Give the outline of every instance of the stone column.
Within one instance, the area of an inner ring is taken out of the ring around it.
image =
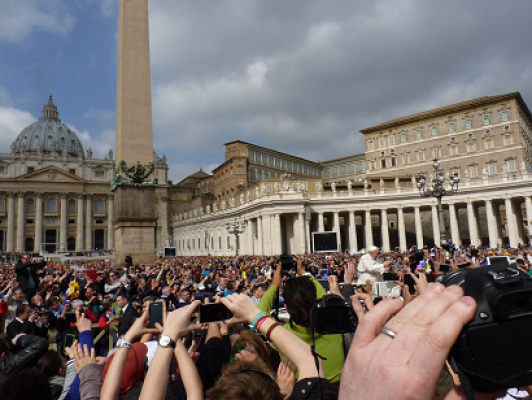
[[[358,251],[357,235],[356,226],[355,215],[354,211],[350,211],[349,214],[349,249],[352,250]]]
[[[382,246],[382,251],[384,252],[388,252],[391,250],[390,247],[390,243],[388,225],[388,220],[387,209],[381,209],[381,224]]]
[[[474,207],[471,200],[467,200],[467,213],[469,229],[470,240],[471,244],[475,245],[477,248],[479,243],[477,225],[475,214]]]
[[[305,213],[300,212],[299,214],[298,212],[298,229],[299,243],[300,253],[302,253],[306,252],[306,239],[305,220]]]
[[[417,247],[418,249],[422,249],[424,245],[423,241],[422,222],[421,224],[420,208],[421,207],[417,206],[415,208],[414,206],[415,222],[416,239]]]
[[[318,212],[318,230],[319,232],[323,232],[325,230],[324,225],[324,217],[323,212]]]
[[[84,221],[83,202],[83,193],[78,193],[77,202],[77,223],[76,230],[77,228],[76,241],[76,251],[79,252],[83,251],[84,247],[83,232]]]
[[[272,231],[274,234],[274,241],[275,247],[274,245],[273,253],[276,255],[280,255],[282,252],[282,234],[281,229],[280,214],[278,213],[277,212],[274,216],[273,228]]]
[[[262,218],[260,215],[257,219],[257,245],[258,243],[257,249],[258,255],[262,255],[264,254],[263,247],[263,233]]]
[[[514,206],[510,198],[505,198],[505,207],[507,227],[507,232],[509,240],[510,247],[517,247],[518,241],[518,234],[514,209]]]
[[[499,204],[495,204],[493,205],[494,209],[495,221],[496,225],[497,237],[498,238],[497,243],[501,245],[502,245],[503,231],[502,217],[501,214],[500,210],[500,206]]]
[[[92,250],[92,198],[92,194],[86,194],[87,200],[86,212],[85,239],[85,250],[89,251]]]
[[[108,241],[107,245],[108,249],[113,249],[114,247],[114,221],[113,223],[114,215],[114,196],[113,194],[109,194],[108,196],[107,194],[108,204],[108,238],[107,236]]]
[[[368,209],[365,212],[365,222],[364,220],[365,226],[365,244],[366,252],[369,248],[369,247],[373,246],[373,235],[371,221],[371,211],[372,210]]]
[[[262,217],[263,233],[263,251],[265,255],[271,255],[272,253],[272,246],[271,223],[271,216],[269,215],[265,215]]]
[[[67,193],[60,193],[60,225],[59,252],[65,252],[67,248],[66,243],[67,245]]]
[[[455,204],[449,204],[449,214],[450,222],[451,238],[455,246],[460,246],[461,244],[459,229],[456,211]]]
[[[306,215],[305,217],[305,221],[306,233],[305,237],[306,243],[306,251],[310,253],[311,251],[311,218],[308,220],[306,220]]]
[[[516,218],[516,224],[518,235],[518,239],[519,243],[523,243],[524,244],[528,243],[527,235],[524,228],[524,219],[521,204],[521,202],[516,200],[514,203],[514,211]]]
[[[247,236],[248,248],[247,250],[249,255],[254,255],[253,236],[253,220],[248,218],[247,222],[246,231]]]
[[[16,251],[20,253],[25,251],[24,245],[25,231],[25,192],[17,192],[18,199],[17,208],[17,232]]]
[[[493,210],[492,200],[487,199],[489,200],[485,200],[486,218],[488,230],[489,240],[489,244],[490,248],[497,248],[498,244],[498,235],[495,216]]]
[[[440,226],[439,219],[438,206],[436,205],[432,205],[431,210],[432,208],[432,223],[434,242],[435,246],[441,246],[440,233]]]
[[[397,210],[398,226],[399,245],[401,251],[405,251],[407,247],[406,234],[404,216],[403,209],[400,205]]]
[[[334,211],[333,214],[333,231],[337,232],[338,242],[338,247],[340,251],[342,251],[341,234],[340,229],[340,225],[339,212],[338,211]]]
[[[168,233],[168,196],[161,196],[161,227],[162,225],[161,234],[161,242],[159,246],[162,250],[166,246]]]
[[[42,238],[43,230],[43,200],[44,192],[37,192],[35,198],[35,235],[34,248],[34,252],[41,253]]]
[[[528,233],[527,243],[529,243],[530,244],[532,236],[532,200],[530,196],[526,196],[525,199],[526,212],[527,226],[527,235]]]
[[[14,193],[9,191],[8,196],[8,202],[7,206],[8,212],[8,222],[7,237],[7,241],[6,248],[7,252],[14,252],[14,236],[15,224],[14,197]]]

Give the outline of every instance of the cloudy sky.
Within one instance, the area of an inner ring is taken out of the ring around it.
[[[154,144],[159,155],[166,154],[171,168],[170,176],[175,182],[203,167],[208,172],[224,160],[223,143],[239,139],[313,160],[325,160],[363,152],[361,129],[400,116],[477,97],[519,91],[532,107],[532,52],[530,47],[532,2],[523,0],[490,1],[480,0],[392,0],[354,1],[220,0],[214,1],[150,0],[150,34],[152,79]],[[116,77],[118,0],[0,0],[0,152],[8,152],[10,144],[21,130],[37,118],[51,90],[63,121],[78,132],[85,148],[91,147],[96,157],[103,157],[114,144],[116,97]]]

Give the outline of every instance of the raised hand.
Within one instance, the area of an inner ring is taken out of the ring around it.
[[[76,345],[78,346],[73,347],[73,352],[75,357],[74,366],[78,374],[80,373],[83,368],[87,365],[92,364],[97,364],[94,346],[89,353],[87,345],[83,345],[83,350],[81,345]]]

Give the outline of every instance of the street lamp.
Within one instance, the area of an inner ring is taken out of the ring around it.
[[[226,225],[227,233],[230,234],[235,235],[235,251],[237,257],[239,254],[239,235],[243,234],[245,230],[245,228],[247,224],[246,222],[238,221],[236,217],[234,223],[227,223]]]
[[[445,227],[442,206],[442,197],[453,195],[458,192],[458,186],[460,179],[457,172],[451,177],[447,179],[444,174],[444,170],[440,168],[440,164],[436,158],[431,166],[434,168],[434,176],[430,182],[431,187],[425,188],[427,183],[427,179],[423,173],[420,173],[417,183],[421,197],[428,197],[432,196],[438,198],[438,209],[440,225],[440,239],[441,245],[446,244]],[[450,188],[445,189],[448,184]]]

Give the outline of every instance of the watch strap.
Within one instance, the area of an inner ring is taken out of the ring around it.
[[[122,338],[117,341],[117,347],[120,348],[126,348],[130,349],[134,346],[133,345],[132,343],[125,340],[125,339]]]

